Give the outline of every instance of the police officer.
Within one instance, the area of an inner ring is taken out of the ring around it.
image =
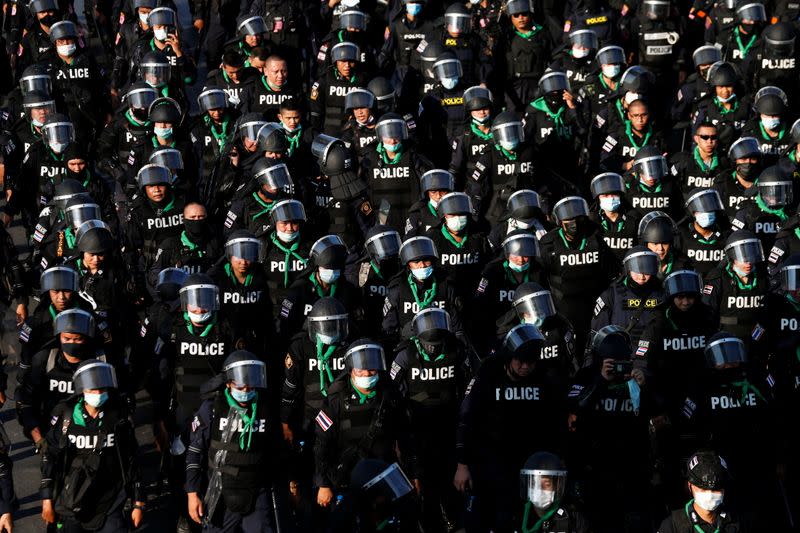
[[[452,139],[452,154],[448,169],[453,175],[459,184],[463,184],[467,177],[471,176],[481,155],[491,149],[493,144],[493,137],[491,131],[493,97],[490,91],[480,86],[474,86],[465,90],[463,94],[463,105],[468,115],[467,120],[463,133]]]
[[[275,120],[281,104],[290,99],[298,101],[305,101],[298,85],[290,76],[287,61],[280,56],[272,55],[267,58],[264,68],[264,74],[258,79],[252,81],[247,89],[248,93],[242,97],[245,99],[243,106],[248,112],[258,112],[271,121]]]
[[[637,343],[642,332],[653,315],[655,309],[665,298],[658,274],[660,265],[659,256],[642,245],[638,245],[630,249],[623,259],[624,275],[601,294],[596,301],[591,326],[593,332],[609,325],[620,325],[628,333],[632,343]]]
[[[11,442],[5,433],[5,428],[0,425],[1,438],[3,439],[0,451],[0,471],[3,474],[0,483],[0,530],[12,531],[13,523],[12,512],[16,510],[18,503],[14,491],[12,471],[12,463],[8,456],[10,449]]]
[[[545,235],[552,225],[547,219],[543,210],[540,197],[536,192],[530,189],[522,189],[513,193],[507,200],[505,212],[500,223],[492,228],[489,234],[489,243],[493,250],[499,250],[501,244],[507,235],[518,230],[522,230],[540,239]]]
[[[114,44],[114,55],[112,63],[112,71],[110,75],[110,93],[116,98],[125,86],[128,79],[129,55],[139,40],[149,38],[153,32],[149,22],[149,14],[157,5],[156,0],[134,0],[132,3],[133,13],[128,14],[134,16],[129,18],[121,14],[125,20],[119,25]]]
[[[382,310],[388,291],[389,281],[400,271],[399,258],[399,252],[402,242],[399,233],[390,226],[376,224],[367,232],[365,244],[365,253],[356,268],[349,269],[347,273],[348,277],[353,284],[361,288],[365,312],[365,331],[380,332],[383,314]]]
[[[419,312],[412,321],[413,336],[397,354],[391,366],[390,374],[409,406],[411,424],[419,443],[420,479],[425,495],[422,507],[422,526],[434,530],[452,530],[458,522],[461,501],[452,485],[452,474],[456,466],[451,451],[455,443],[459,407],[468,383],[478,366],[477,358],[452,334],[449,314],[440,308],[428,308]]]
[[[41,461],[42,482],[40,492],[42,499],[42,518],[50,525],[57,521],[66,530],[84,531],[89,530],[123,531],[127,530],[127,519],[122,511],[129,497],[132,507],[130,519],[135,529],[141,524],[145,507],[145,497],[141,484],[137,458],[138,446],[133,426],[128,416],[128,408],[118,389],[116,372],[111,364],[93,358],[80,364],[72,379],[75,394],[61,402],[53,411],[53,423],[46,436],[47,444]]]
[[[597,72],[590,73],[578,93],[588,107],[593,126],[597,124],[600,128],[605,125],[605,118],[599,116],[607,110],[609,100],[613,97],[620,86],[623,70],[626,64],[626,58],[624,50],[620,47],[615,45],[609,45],[598,50],[595,59],[596,63],[601,69]],[[616,99],[615,101],[621,106],[620,100]]]
[[[717,126],[712,122],[705,120],[694,127],[693,135],[694,147],[687,151],[680,152],[669,159],[670,171],[685,201],[691,191],[698,188],[705,189],[712,187],[716,176],[727,167],[725,156],[721,153]]]
[[[654,151],[649,155],[662,154],[664,142],[659,132],[654,129],[652,122],[652,116],[651,106],[643,100],[638,99],[631,102],[626,111],[625,121],[616,131],[607,136],[602,148],[602,153],[600,159],[601,168],[608,171],[617,172],[626,172],[633,167],[635,157],[640,150],[648,146]]]
[[[264,244],[262,255],[266,279],[272,301],[273,314],[277,320],[277,312],[287,295],[288,289],[299,277],[305,269],[307,264],[308,246],[309,237],[306,228],[306,213],[302,203],[296,200],[282,200],[277,202],[270,215],[274,229],[269,235],[261,239]]]
[[[779,166],[775,165],[763,170],[756,181],[756,196],[741,203],[735,216],[731,221],[732,227],[736,229],[746,229],[755,233],[761,241],[763,250],[771,250],[774,243],[776,234],[780,231],[782,225],[787,219],[786,207],[793,203],[793,193],[794,185],[792,179]]]
[[[515,481],[519,473],[519,466],[534,451],[557,448],[560,442],[564,411],[559,398],[559,392],[551,383],[539,362],[544,339],[534,325],[520,323],[507,334],[500,352],[485,359],[465,394],[460,411],[455,457],[458,464],[454,479],[455,487],[462,492],[469,490],[474,497],[473,513],[467,520],[467,526],[483,531],[491,529],[500,531],[511,530],[516,499]],[[520,420],[534,420],[536,424],[520,424]]]
[[[456,56],[463,67],[463,83],[468,86],[476,84],[486,85],[492,78],[493,66],[489,54],[485,53],[485,45],[472,26],[472,17],[466,6],[461,4],[451,5],[445,10],[443,28],[437,28],[429,40],[438,40],[444,45],[445,49],[455,52]]]
[[[739,531],[741,526],[738,521],[727,509],[722,507],[729,484],[730,475],[726,461],[714,451],[701,449],[689,458],[686,468],[687,472],[686,485],[692,497],[682,508],[673,510],[658,529],[658,533],[687,533],[711,530],[725,532]]]
[[[618,263],[612,251],[605,243],[597,226],[589,220],[588,206],[583,198],[572,196],[560,200],[553,208],[553,217],[559,225],[541,238],[542,260],[548,275],[548,283],[555,299],[559,302],[559,309],[575,328],[578,339],[576,344],[581,346],[589,327],[591,310],[596,299],[618,273]]]
[[[457,296],[464,297],[471,295],[490,256],[490,250],[485,234],[481,233],[472,219],[473,211],[470,198],[466,193],[454,192],[442,197],[436,209],[442,221],[439,225],[430,229],[428,234],[439,252],[442,268],[452,284]]]
[[[684,79],[687,73],[686,41],[682,38],[686,34],[685,19],[677,16],[670,0],[645,0],[640,6],[637,14],[631,21],[630,30],[632,34],[637,36],[637,49],[638,63],[655,74],[658,82],[654,88],[653,94],[654,98],[671,97],[675,92],[679,78]]]
[[[429,307],[437,307],[445,310],[450,314],[454,332],[462,333],[461,317],[462,301],[457,297],[455,291],[439,264],[439,254],[434,243],[428,236],[410,237],[404,241],[399,252],[401,269],[389,282],[383,309],[383,319],[382,328],[384,336],[394,340],[407,337],[410,332],[411,321],[418,312]]]
[[[658,255],[660,261],[659,278],[663,278],[676,270],[691,268],[691,263],[675,245],[675,237],[676,231],[674,222],[666,213],[659,211],[653,211],[640,220],[638,231],[639,242]]]
[[[270,213],[280,200],[288,197],[293,189],[293,183],[287,165],[272,158],[259,158],[252,167],[251,174],[251,179],[255,186],[249,186],[245,184],[231,205],[225,219],[223,232],[226,236],[239,229],[247,229],[259,237],[269,234],[273,228],[270,218]]]
[[[53,195],[53,186],[62,178],[66,176],[66,168],[61,159],[65,150],[76,138],[75,128],[66,115],[58,113],[49,116],[42,129],[42,139],[32,144],[23,161],[20,174],[31,177],[24,183],[20,183],[19,198],[21,206],[25,209],[33,209],[33,204],[38,208],[43,208]]]
[[[599,174],[593,178],[590,184],[590,190],[596,204],[590,215],[591,220],[602,225],[604,241],[620,261],[630,249],[634,246],[637,239],[637,230],[641,215],[639,211],[632,209],[626,196],[626,188],[623,178],[618,174],[609,172]]]
[[[332,65],[321,73],[320,77],[311,88],[310,95],[311,126],[315,131],[331,135],[339,134],[344,123],[344,99],[347,93],[354,88],[363,87],[366,83],[365,73],[360,69],[360,49],[356,44],[344,41],[333,46],[330,51]]]
[[[300,330],[306,317],[317,300],[326,296],[334,297],[345,305],[351,314],[354,324],[359,324],[363,317],[362,301],[360,291],[343,276],[348,250],[341,238],[336,235],[327,235],[317,240],[311,247],[309,257],[309,266],[290,287],[285,298],[281,303],[280,318],[280,333],[284,336],[291,336]]]
[[[589,359],[576,377],[569,394],[571,412],[570,425],[575,434],[574,447],[580,451],[591,445],[593,452],[581,454],[578,459],[580,468],[587,468],[591,475],[586,477],[587,513],[598,531],[613,531],[617,524],[624,522],[631,531],[649,531],[648,510],[651,496],[650,477],[652,471],[650,420],[662,414],[656,391],[648,381],[642,369],[632,367],[630,342],[627,333],[620,326],[608,325],[596,332],[590,344]],[[630,466],[621,471],[608,462],[608,457],[616,457],[618,461],[624,461]],[[614,476],[608,477],[611,471],[616,472]],[[595,477],[603,471],[603,477]]]
[[[646,146],[637,151],[633,161],[632,174],[626,186],[626,195],[633,208],[638,210],[643,216],[656,210],[665,212],[675,217],[681,213],[681,193],[678,185],[667,172],[667,165],[666,160],[656,147]]]
[[[729,148],[729,159],[734,166],[734,170],[730,173],[726,172],[719,174],[715,180],[714,187],[719,193],[721,198],[725,199],[725,211],[728,217],[732,219],[738,210],[740,202],[753,195],[748,191],[753,185],[763,168],[762,163],[762,158],[758,142],[754,137],[741,137]]]
[[[594,62],[599,46],[598,34],[592,29],[576,29],[568,34],[569,45],[558,55],[550,66],[549,70],[565,72],[570,86],[578,93],[590,77],[588,76],[597,70]]]
[[[358,89],[351,90],[345,97],[345,110],[350,116],[342,131],[341,139],[358,154],[362,153],[368,144],[372,143],[376,138],[376,129],[377,121],[374,110],[375,104],[375,96],[367,89]]]
[[[708,75],[711,65],[721,60],[721,51],[714,45],[703,45],[694,50],[692,57],[695,71],[689,75],[679,88],[676,99],[673,103],[670,114],[672,119],[685,127],[690,118],[690,114],[695,110],[698,103],[712,91],[708,81]]]
[[[796,30],[790,22],[779,22],[766,27],[761,36],[761,46],[757,53],[748,55],[747,61],[754,64],[744,66],[744,71],[752,75],[751,88],[761,88],[767,86],[775,86],[783,90],[787,94],[796,94],[798,87],[797,79],[798,75],[797,58],[795,50]]]
[[[61,264],[76,253],[76,246],[77,242],[76,231],[83,221],[102,218],[99,207],[87,194],[78,194],[68,200],[64,212],[64,220],[54,225],[41,241],[34,255],[34,261],[38,263],[41,268],[45,268],[50,265]]]
[[[713,269],[723,258],[724,240],[727,236],[729,229],[722,202],[718,192],[714,189],[692,189],[686,203],[686,209],[691,216],[690,220],[679,226],[680,249],[685,254],[699,274],[705,275]]]
[[[800,230],[798,230],[800,220],[800,216],[796,214],[787,219],[782,225],[781,229],[776,237],[775,243],[770,251],[768,259],[768,267],[771,278],[775,278],[780,267],[786,259],[800,251]]]
[[[335,492],[340,492],[348,486],[351,472],[359,460],[365,458],[376,458],[392,462],[398,458],[397,449],[414,482],[418,486],[418,458],[408,412],[394,384],[387,374],[383,348],[367,338],[352,342],[345,356],[346,371],[339,376],[328,389],[328,394],[316,417],[314,456],[315,462],[314,485],[318,487],[317,504],[325,508],[331,504]]]
[[[273,519],[274,485],[281,481],[282,459],[285,455],[278,425],[270,415],[273,408],[269,401],[266,364],[250,351],[236,350],[225,359],[223,366],[225,385],[217,389],[212,397],[203,402],[192,421],[189,450],[186,455],[186,486],[189,516],[209,531],[223,531],[229,528],[256,529],[266,532],[274,532],[275,523]]]
[[[765,266],[762,246],[756,235],[746,230],[735,230],[726,239],[724,251],[727,260],[709,273],[704,280],[703,301],[711,306],[722,328],[744,339],[749,337],[765,304],[765,296],[769,290],[769,284]]]
[[[441,222],[437,210],[439,203],[444,196],[454,191],[456,187],[454,176],[451,171],[447,171],[440,169],[433,169],[424,173],[420,178],[420,185],[421,198],[410,207],[404,230],[405,236],[413,236],[425,234],[433,227],[437,226]]]
[[[506,5],[506,13],[511,19],[512,28],[507,30],[500,45],[500,50],[505,63],[506,107],[512,110],[522,111],[526,103],[531,102],[536,89],[536,84],[546,70],[550,54],[551,45],[546,31],[533,20],[534,6],[531,0],[513,0]]]
[[[372,72],[375,67],[377,54],[372,45],[375,41],[374,36],[368,32],[369,15],[357,6],[354,7],[345,7],[339,14],[338,24],[334,24],[330,33],[322,38],[318,50],[316,61],[318,67],[323,68],[329,66],[331,62],[331,57],[328,52],[336,44],[343,42],[355,43],[359,50],[359,61],[365,70]]]
[[[24,433],[40,449],[44,444],[43,439],[46,435],[51,424],[50,415],[56,405],[75,392],[72,385],[72,375],[83,360],[97,358],[98,347],[95,341],[95,319],[89,312],[79,309],[68,309],[56,315],[53,328],[56,337],[32,357],[30,370],[21,375],[17,397],[17,416]],[[100,355],[100,359],[105,360],[105,356]]]
[[[29,31],[24,32],[20,41],[17,53],[17,68],[20,72],[30,65],[51,59],[54,53],[53,44],[49,37],[50,28],[60,20],[63,16],[54,0],[40,0],[30,4],[29,8],[33,19],[30,25]]]
[[[727,32],[721,33],[717,36],[716,43],[721,46],[724,60],[738,66],[742,65],[749,55],[757,51],[761,43],[761,32],[767,21],[766,13],[764,5],[756,2],[739,5],[736,9],[736,25]]]
[[[792,143],[790,138],[785,134],[789,132],[789,126],[787,116],[789,112],[788,99],[783,91],[775,87],[764,87],[757,92],[754,101],[755,115],[743,129],[742,134],[756,138],[759,144],[765,166],[775,164],[782,154],[786,153]]]
[[[555,454],[545,451],[540,451],[528,457],[520,471],[520,496],[525,503],[523,508],[520,531],[528,531],[531,527],[544,532],[561,531],[568,533],[580,533],[590,531],[588,522],[583,513],[567,501],[567,483],[568,471],[562,460]]]
[[[400,76],[411,66],[418,68],[419,66],[414,60],[414,52],[421,53],[430,43],[425,39],[434,31],[434,14],[428,16],[424,9],[427,2],[404,0],[402,9],[397,11],[391,19],[390,31],[378,57],[378,67],[382,70],[390,71],[396,70]]]
[[[205,88],[199,95],[197,101],[200,110],[200,114],[189,132],[189,138],[192,144],[193,154],[193,159],[201,164],[197,179],[201,191],[210,176],[216,161],[230,144],[234,135],[235,125],[238,114],[229,103],[226,93],[220,88],[212,86]]]
[[[724,62],[718,62],[709,67],[708,78],[711,91],[704,100],[698,104],[698,115],[705,117],[707,121],[716,125],[719,136],[720,146],[724,149],[731,147],[735,140],[740,136],[741,132],[752,113],[750,98],[737,69],[732,63]]]
[[[448,149],[453,141],[464,133],[466,115],[463,96],[464,88],[467,83],[460,61],[453,50],[446,50],[438,56],[433,66],[436,83],[432,89],[424,94],[419,104],[419,135],[426,147],[426,152],[438,167],[443,167],[449,163],[451,157]]]

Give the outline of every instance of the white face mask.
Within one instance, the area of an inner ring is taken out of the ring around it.
[[[148,25],[148,21],[149,13],[139,13],[138,16],[141,23],[141,24],[146,26]]]
[[[320,267],[318,271],[320,280],[325,283],[329,284],[333,283],[339,279],[340,275],[340,270],[328,269]]]
[[[213,314],[212,310],[204,313],[196,313],[190,312],[189,317],[190,315],[190,322],[198,324],[203,324],[211,320]]]
[[[354,383],[358,388],[368,390],[372,389],[376,385],[379,378],[378,373],[373,376],[357,376],[352,378]]]
[[[339,340],[336,336],[325,335],[317,333],[317,338],[322,344],[326,346],[330,346],[332,345]]]
[[[157,40],[162,41],[162,42],[166,40],[167,36],[167,30],[163,28],[157,28],[159,29],[154,29],[154,35]]]
[[[458,78],[443,78],[441,81],[442,86],[447,89],[451,90],[456,86],[458,82]]]
[[[549,508],[555,502],[555,491],[549,490],[544,490],[537,487],[534,487],[532,491],[529,495],[529,499],[535,508],[542,510]]]
[[[93,407],[97,408],[103,405],[107,401],[108,397],[108,392],[97,393],[93,393],[85,392],[83,394],[85,403]]]
[[[696,490],[698,491],[693,491],[694,502],[703,509],[710,512],[716,510],[722,503],[724,499],[724,492],[702,491]]]
[[[619,75],[621,71],[621,66],[614,64],[608,64],[602,66],[602,70],[603,74],[608,78],[613,79]]]
[[[298,235],[299,235],[299,231],[291,232],[284,232],[276,229],[276,234],[279,240],[286,243],[292,242],[297,239]]]
[[[529,229],[534,226],[534,221],[532,218],[528,223],[522,220],[516,219],[509,219],[509,228],[518,229]]]
[[[446,223],[447,227],[450,231],[457,232],[461,231],[466,227],[467,223],[467,215],[459,215],[457,216],[451,216],[446,219]]]
[[[59,154],[63,152],[68,145],[68,143],[62,143],[52,142],[48,144],[53,151],[54,152]]]
[[[604,211],[611,212],[615,212],[621,204],[621,200],[619,196],[609,196],[611,197],[600,198],[600,208]]]
[[[70,57],[74,54],[77,49],[76,43],[69,43],[71,44],[57,46],[57,53],[61,56]]]
[[[572,54],[574,58],[579,59],[587,57],[589,55],[590,51],[589,49],[581,48],[573,48],[572,50]]]
[[[500,141],[499,143],[505,150],[510,152],[515,150],[518,146],[519,143],[516,141]]]

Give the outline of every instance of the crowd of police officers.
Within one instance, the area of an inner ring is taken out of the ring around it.
[[[144,524],[153,501],[170,517],[165,530],[244,532],[629,532],[728,533],[794,530],[800,494],[796,408],[800,407],[800,142],[799,4],[791,0],[470,0],[466,3],[437,0],[192,0],[191,27],[182,27],[173,0],[85,0],[80,18],[71,0],[3,0],[0,132],[0,311],[16,317],[19,347],[13,399],[19,425],[41,460],[41,516],[50,531],[124,532]],[[133,427],[138,395],[152,402],[151,426],[160,470],[148,477]],[[0,531],[11,531],[16,507],[8,438],[0,430]],[[30,245],[16,248],[6,229],[21,226]],[[0,371],[0,405],[6,401],[7,377]]]

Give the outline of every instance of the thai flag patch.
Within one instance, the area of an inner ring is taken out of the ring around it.
[[[23,323],[20,328],[19,335],[19,341],[21,342],[28,343],[32,329],[27,323]]]
[[[392,363],[390,371],[390,378],[394,380],[399,372],[403,369],[402,368],[396,361]]]
[[[752,331],[751,336],[753,340],[758,341],[762,338],[765,332],[765,330],[760,324],[756,324],[753,330]]]
[[[35,228],[35,231],[33,236],[33,240],[37,242],[41,242],[45,235],[47,231],[41,224],[37,224]]]
[[[229,211],[226,216],[225,225],[226,228],[231,228],[233,224],[237,217],[237,216],[234,212]]]
[[[320,410],[319,414],[316,416],[315,420],[322,430],[326,432],[333,424],[332,420],[328,417],[324,411]]]
[[[478,293],[484,293],[486,288],[488,284],[488,280],[486,278],[482,278],[479,283],[477,290]]]
[[[641,357],[645,356],[649,348],[649,341],[639,341],[639,343],[636,351],[636,355]]]

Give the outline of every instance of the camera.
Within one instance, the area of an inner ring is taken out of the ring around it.
[[[612,373],[619,376],[630,375],[633,369],[633,361],[614,361],[612,368]]]

